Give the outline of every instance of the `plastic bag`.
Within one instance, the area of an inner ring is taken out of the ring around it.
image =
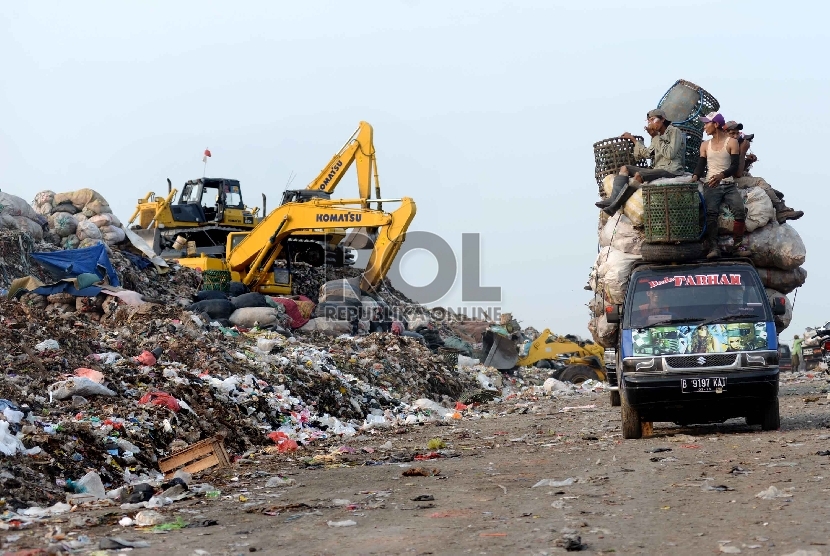
[[[288,435],[280,431],[275,431],[268,434],[267,437],[274,441],[277,446],[280,453],[295,451],[299,448],[297,442],[289,438]]]
[[[593,318],[589,322],[588,328],[592,335],[592,337],[597,344],[605,348],[613,348],[616,342],[618,329],[618,324],[608,323],[605,313]]]
[[[36,447],[31,449],[27,449],[20,440],[9,431],[9,423],[4,420],[0,420],[0,452],[8,456],[12,456],[19,452],[29,455],[33,455],[40,452],[42,448]]]
[[[59,236],[63,238],[75,233],[77,228],[78,223],[74,215],[66,212],[57,212],[49,215],[49,225]]]
[[[78,223],[75,235],[77,235],[78,239],[82,241],[86,239],[102,239],[102,235],[101,232],[97,226],[88,220]]]
[[[230,316],[229,319],[232,324],[249,328],[256,326],[263,327],[280,324],[282,315],[284,315],[284,309],[280,310],[272,307],[246,307],[235,310]]]
[[[774,219],[771,223],[746,235],[745,240],[752,253],[750,257],[756,266],[768,268],[778,268],[784,270],[793,270],[803,265],[806,259],[806,247],[795,229],[787,224],[779,225]]]
[[[81,377],[73,377],[67,380],[58,382],[48,386],[47,390],[50,396],[50,401],[54,399],[61,400],[72,397],[74,395],[86,397],[95,395],[112,396],[116,396],[115,392],[87,378]]]
[[[630,254],[640,255],[641,251],[641,247],[644,241],[644,235],[642,231],[635,229],[630,219],[623,214],[618,213],[610,218],[602,229],[599,238],[601,247],[610,246],[614,248]]]
[[[785,270],[765,268],[756,268],[761,279],[762,284],[766,287],[787,294],[802,286],[806,282],[807,272],[802,266],[792,270]]]

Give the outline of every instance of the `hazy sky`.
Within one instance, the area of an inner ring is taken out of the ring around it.
[[[742,121],[755,138],[756,174],[786,193],[788,205],[807,213],[794,224],[808,248],[808,281],[798,292],[793,323],[781,339],[830,319],[830,307],[824,302],[826,211],[823,135],[829,129],[826,6],[816,2],[765,2],[455,1],[384,0],[358,2],[56,2],[5,3],[0,10],[0,50],[3,54],[0,100],[5,108],[0,129],[0,188],[31,201],[40,190],[69,191],[87,186],[103,194],[124,222],[147,191],[165,192],[167,176],[178,186],[203,174],[202,151],[211,148],[207,175],[240,179],[247,204],[258,206],[265,192],[273,209],[293,172],[293,188],[305,187],[363,119],[373,124],[383,197],[413,196],[418,210],[411,229],[439,233],[459,252],[464,231],[482,234],[482,285],[502,287],[502,307],[527,325],[586,336],[590,293],[583,289],[597,250],[593,143],[626,131],[641,132],[645,115],[678,78],[699,84],[717,98],[727,119]],[[431,257],[413,252],[403,260],[403,275],[418,286],[429,281],[437,268]],[[352,197],[357,189],[353,169],[334,196]],[[458,286],[440,304],[460,305]]]

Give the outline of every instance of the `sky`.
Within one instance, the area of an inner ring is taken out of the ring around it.
[[[3,59],[0,101],[5,108],[0,127],[0,189],[32,201],[37,191],[91,188],[102,194],[125,223],[146,192],[166,193],[168,176],[179,190],[185,181],[205,175],[201,153],[210,148],[207,176],[239,179],[247,205],[259,206],[264,192],[274,208],[286,186],[301,188],[311,181],[362,120],[372,124],[383,198],[413,197],[418,210],[410,229],[442,236],[461,259],[461,233],[480,233],[481,285],[501,287],[501,311],[512,313],[522,325],[588,337],[590,292],[583,289],[597,252],[597,187],[594,177],[593,142],[642,129],[646,115],[679,78],[698,84],[718,99],[725,117],[743,122],[759,159],[752,172],[786,193],[787,204],[806,213],[793,224],[807,247],[807,283],[788,298],[795,303],[793,320],[781,340],[830,320],[822,289],[830,266],[822,252],[827,208],[821,135],[830,127],[830,83],[826,59],[828,6],[813,2],[623,2],[367,0],[354,6],[338,2],[195,1],[118,3],[82,1],[7,3],[0,8],[0,49]],[[401,275],[414,286],[429,283],[438,269],[430,254],[415,250],[401,259]],[[334,197],[357,196],[354,169],[340,183]],[[460,276],[454,288],[435,305],[462,308]]]

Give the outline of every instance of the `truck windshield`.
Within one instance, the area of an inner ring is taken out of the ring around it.
[[[630,303],[626,310],[626,328],[632,329],[632,355],[665,355],[691,353],[709,353],[747,351],[768,349],[767,319],[769,314],[767,297],[753,270],[730,267],[697,267],[693,275],[669,270],[639,272],[632,278]]]
[[[765,321],[767,313],[765,308],[768,301],[765,293],[750,270],[714,267],[705,269],[707,274],[682,274],[667,270],[638,273],[632,284],[633,294],[627,313],[629,328],[637,329],[660,325],[679,324],[699,325],[703,324],[733,322],[754,322]]]

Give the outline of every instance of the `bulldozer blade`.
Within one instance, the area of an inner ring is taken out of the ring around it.
[[[350,247],[357,250],[366,249],[373,249],[378,232],[377,228],[372,228],[362,227],[360,228],[352,229],[341,242],[340,245],[344,247]]]
[[[157,255],[160,255],[162,251],[161,244],[161,234],[158,228],[154,227],[149,229],[136,229],[132,231],[147,243]]]
[[[518,349],[514,343],[509,338],[496,333],[490,330],[488,330],[483,333],[482,344],[483,349],[487,354],[483,364],[502,370],[508,370],[515,367],[519,359]]]

